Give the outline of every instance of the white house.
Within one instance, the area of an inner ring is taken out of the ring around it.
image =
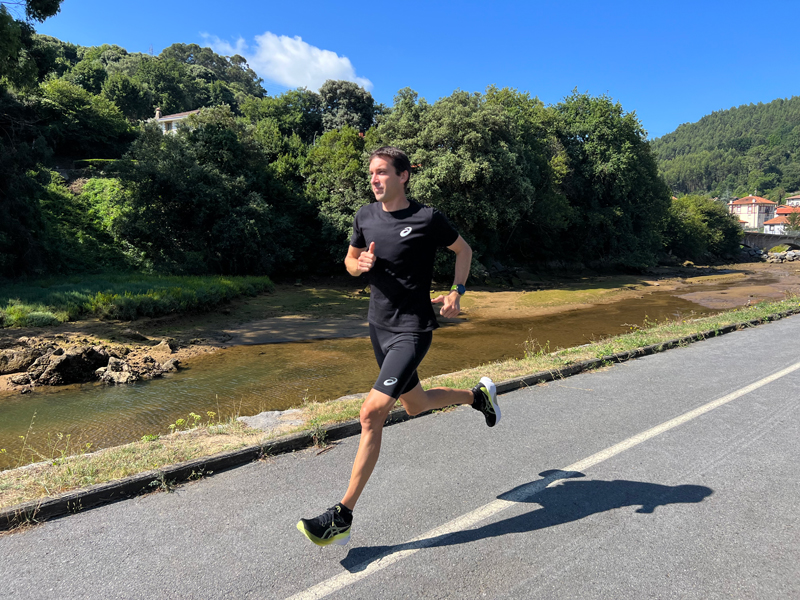
[[[786,205],[793,206],[800,206],[800,194],[796,195],[794,195],[786,198]]]
[[[160,124],[163,132],[166,133],[175,133],[177,130],[177,124],[182,120],[186,118],[190,115],[199,113],[201,109],[168,115],[161,115],[161,108],[156,108],[155,116],[154,120]]]
[[[777,234],[783,234],[785,231],[785,227],[788,221],[786,215],[781,215],[774,218],[764,222],[764,233]]]

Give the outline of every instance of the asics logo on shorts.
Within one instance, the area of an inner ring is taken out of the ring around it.
[[[391,386],[397,383],[397,378],[393,377],[392,377],[382,382],[387,386]]]
[[[406,227],[400,232],[400,236],[403,237],[407,237],[405,236],[409,235],[412,230],[412,227]]]

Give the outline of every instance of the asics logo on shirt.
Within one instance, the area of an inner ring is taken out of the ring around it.
[[[403,237],[407,237],[405,236],[409,235],[412,230],[412,227],[406,227],[400,232],[400,236]]]
[[[387,386],[391,386],[393,385],[397,382],[397,378],[393,377],[392,377],[382,382]]]

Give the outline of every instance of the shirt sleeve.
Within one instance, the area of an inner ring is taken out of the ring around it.
[[[458,231],[453,227],[445,215],[434,208],[431,222],[434,234],[434,238],[437,242],[437,246],[450,246],[458,239],[459,235]]]
[[[367,246],[366,241],[363,234],[360,222],[360,218],[362,215],[361,210],[359,210],[356,215],[354,220],[353,227],[353,232],[350,239],[350,246],[357,248],[364,248]]]

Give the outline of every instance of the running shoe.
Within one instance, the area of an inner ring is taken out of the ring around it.
[[[497,399],[496,386],[490,378],[486,377],[482,377],[479,384],[472,390],[477,400],[472,404],[473,408],[483,413],[485,417],[486,423],[490,428],[494,426],[501,420],[501,411]]]
[[[352,521],[352,513],[339,503],[333,507],[327,509],[325,513],[313,519],[301,519],[297,524],[297,529],[316,545],[323,547],[332,544],[343,545],[347,544],[350,538],[350,532]]]

